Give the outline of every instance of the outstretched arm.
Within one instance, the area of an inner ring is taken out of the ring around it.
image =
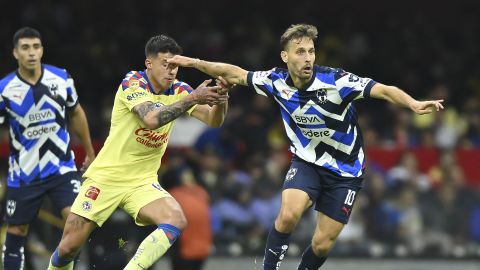
[[[416,113],[421,115],[430,113],[436,110],[437,111],[444,108],[442,104],[443,100],[419,101],[413,98],[402,90],[394,86],[390,86],[379,83],[377,83],[371,88],[370,96],[375,98],[382,99],[386,100],[396,105],[406,107],[410,109]]]
[[[247,85],[247,76],[248,72],[240,67],[233,65],[225,63],[204,61],[197,58],[192,58],[180,55],[176,55],[166,61],[170,64],[176,66],[188,67],[195,68],[211,76],[216,78],[220,76],[224,78],[229,84]]]
[[[219,86],[215,86],[209,87],[208,84],[211,80],[206,80],[190,94],[186,96],[182,99],[170,105],[157,105],[150,101],[144,102],[135,106],[132,109],[148,129],[156,129],[172,121],[177,118],[188,110],[193,106],[197,104],[205,104],[214,105],[227,101],[228,96],[218,94],[217,91],[222,88]]]

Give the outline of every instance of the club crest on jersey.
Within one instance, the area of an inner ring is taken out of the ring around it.
[[[286,175],[285,180],[286,181],[292,180],[293,178],[296,174],[298,170],[298,168],[290,168]]]
[[[53,97],[57,97],[58,95],[58,84],[56,84],[54,83],[50,85],[49,88],[50,91]]]
[[[92,207],[92,206],[91,202],[87,201],[84,201],[82,204],[82,210],[86,212],[90,211]]]
[[[7,213],[9,216],[13,216],[14,212],[15,214],[16,206],[16,201],[12,200],[8,200],[6,206]]]
[[[318,90],[316,94],[318,99],[319,100],[321,104],[325,104],[328,100],[327,97],[327,93],[326,89],[321,89],[319,90]]]
[[[100,192],[100,189],[97,188],[93,186],[90,186],[86,192],[85,195],[85,197],[87,197],[93,200],[96,200]]]
[[[129,88],[133,89],[137,89],[139,86],[139,80],[134,79],[130,79],[129,82]]]

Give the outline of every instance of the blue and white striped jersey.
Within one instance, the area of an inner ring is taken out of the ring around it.
[[[357,121],[357,114],[352,102],[363,97],[369,97],[371,89],[375,83],[372,79],[359,77],[353,74],[340,69],[314,65],[314,73],[310,82],[302,89],[295,88],[287,70],[278,68],[267,71],[248,72],[248,85],[255,89],[257,93],[272,98],[280,105],[280,109],[287,135],[291,143],[290,150],[297,156],[306,161],[326,168],[344,177],[359,177],[363,174],[364,160],[363,140]]]
[[[62,174],[76,170],[71,149],[69,144],[70,140],[66,123],[66,109],[74,108],[78,102],[78,97],[72,80],[66,70],[48,65],[42,65],[42,74],[38,82],[34,86],[23,80],[17,72],[12,72],[0,81],[0,124],[8,120],[10,140],[9,173],[7,179],[8,187],[16,187],[36,181],[40,181],[51,175]]]

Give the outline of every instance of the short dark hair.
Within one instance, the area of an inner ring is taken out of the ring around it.
[[[145,49],[145,53],[146,57],[152,56],[156,56],[159,53],[163,53],[182,54],[183,52],[182,48],[180,47],[174,39],[166,35],[158,35],[150,38],[146,44]]]
[[[13,37],[13,45],[15,48],[18,44],[19,39],[24,38],[39,38],[41,41],[41,36],[38,30],[35,29],[30,27],[24,27],[16,31]]]
[[[312,41],[315,41],[317,37],[318,33],[317,29],[315,26],[306,24],[298,24],[294,25],[291,25],[282,35],[280,39],[280,45],[283,51],[284,50],[285,50],[287,45],[290,40],[297,39],[305,37],[312,39]]]

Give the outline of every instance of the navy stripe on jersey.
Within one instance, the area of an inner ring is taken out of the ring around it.
[[[49,65],[42,65],[42,74],[38,82],[34,85],[26,83],[15,71],[0,80],[0,123],[7,121],[10,128],[10,140],[9,173],[7,179],[8,186],[16,187],[36,181],[40,181],[52,175],[61,174],[76,170],[70,145],[70,141],[66,119],[66,111],[75,107],[78,103],[78,97],[72,79],[65,70]]]
[[[313,78],[302,90],[294,87],[287,70],[278,68],[266,71],[249,72],[247,77],[248,85],[259,94],[273,98],[280,106],[281,114],[287,134],[291,143],[291,151],[304,160],[324,167],[340,175],[348,177],[360,177],[363,172],[364,162],[363,139],[357,121],[357,114],[352,102],[358,99],[369,97],[371,89],[376,82],[368,78],[362,78],[341,69],[336,69],[315,65]]]

